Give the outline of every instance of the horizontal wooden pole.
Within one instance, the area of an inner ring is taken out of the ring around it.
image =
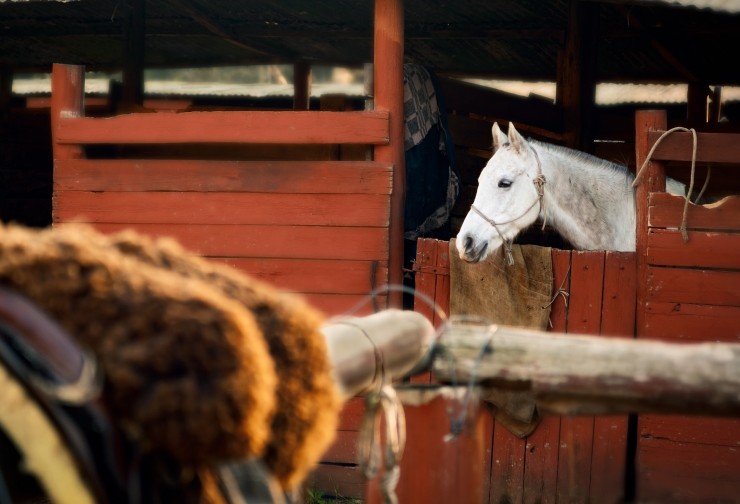
[[[215,111],[174,113],[170,112],[126,114],[107,118],[61,118],[58,123],[55,138],[57,144],[162,144],[207,143],[286,144],[366,144],[385,145],[389,143],[389,115],[387,111],[363,111],[341,112],[316,111]]]
[[[55,161],[54,190],[101,191],[155,191],[246,192],[304,194],[391,194],[392,164],[369,161],[256,161],[129,159],[65,159]]]
[[[696,160],[700,162],[737,163],[740,159],[740,144],[737,140],[737,135],[730,133],[697,133],[697,147]],[[667,161],[681,161],[690,162],[692,158],[693,136],[690,132],[674,132],[665,137],[656,148],[651,159]],[[648,145],[652,147],[664,132],[660,131],[650,131],[648,135]]]
[[[541,409],[546,412],[562,414],[607,414],[631,412],[673,412],[708,415],[740,415],[740,343],[675,344],[653,341],[546,333],[500,326],[469,331],[452,323],[441,342],[444,357],[435,360],[434,373],[440,381],[464,383],[471,379],[488,386],[533,392]]]

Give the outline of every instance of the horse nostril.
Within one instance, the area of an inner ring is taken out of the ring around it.
[[[464,248],[466,252],[470,252],[473,247],[473,241],[472,237],[468,236],[464,238]]]

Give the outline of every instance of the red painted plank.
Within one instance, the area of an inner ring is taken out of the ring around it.
[[[646,306],[646,318],[645,337],[679,342],[712,341],[734,343],[740,343],[740,307],[732,306],[722,306],[700,305],[684,303],[658,302],[649,302]]]
[[[79,65],[54,64],[52,70],[52,90],[51,105],[52,143],[54,159],[70,159],[81,158],[84,154],[83,149],[75,145],[60,145],[57,138],[60,125],[63,117],[78,117],[84,115],[84,67]]]
[[[254,258],[215,258],[214,261],[226,264],[254,277],[280,288],[308,293],[339,293],[367,295],[376,286],[387,283],[387,266],[373,261],[345,261]],[[370,285],[374,278],[375,286]]]
[[[639,426],[639,434],[641,438],[649,439],[656,438],[681,443],[693,443],[715,445],[721,445],[740,449],[740,419],[734,418],[700,417],[692,417],[673,415],[640,415]]]
[[[449,316],[450,298],[450,277],[449,273],[450,263],[450,257],[449,242],[440,240],[436,242],[436,249],[437,259],[436,266],[438,270],[435,280],[436,284],[435,289],[435,300],[438,307],[446,316]],[[438,326],[442,324],[443,320],[440,320],[441,316],[435,312],[434,325]]]
[[[368,144],[385,145],[389,143],[389,112],[380,110],[344,112],[312,111],[227,111],[174,113],[170,112],[129,114],[106,118],[61,118],[58,123],[56,141],[61,144],[167,144],[200,143],[293,144]]]
[[[727,269],[740,269],[740,234],[696,231],[688,231],[689,239],[687,243],[683,241],[680,231],[676,230],[652,229],[648,235],[648,261],[650,265],[663,265],[689,267],[718,268]]]
[[[319,491],[325,497],[332,499],[340,498],[361,499],[365,496],[366,480],[357,466],[353,466],[326,464],[320,464],[308,478],[305,487],[313,491]]]
[[[559,502],[587,501],[590,491],[591,467],[593,450],[594,418],[586,416],[561,418],[560,447],[558,460],[557,493]],[[571,259],[571,270],[570,293],[567,326],[567,333],[590,334],[598,334],[600,329],[605,256],[605,252],[591,252],[573,251]]]
[[[340,413],[340,417],[338,430],[351,431],[359,431],[365,410],[365,397],[359,396],[350,399],[346,401]]]
[[[223,224],[331,226],[387,227],[389,223],[389,197],[385,195],[347,194],[289,194],[202,192],[111,192],[59,191],[54,194],[54,222],[90,222],[135,224],[143,223],[192,224],[219,225]]]
[[[572,255],[570,293],[570,304],[568,314],[567,332],[571,334],[587,334],[594,335],[599,333],[601,318],[602,288],[603,282],[605,253],[598,251],[574,251]]]
[[[647,281],[648,293],[647,301],[668,302],[709,305],[732,306],[740,306],[740,271],[728,271],[650,267]]]
[[[437,328],[442,321],[437,321],[434,305],[438,304],[442,298],[446,297],[449,304],[449,288],[447,293],[441,292],[438,299],[436,290],[437,284],[437,262],[439,257],[436,239],[417,239],[416,257],[414,267],[415,285],[414,311],[420,313],[435,324]],[[410,378],[412,383],[430,383],[432,379],[431,372],[426,371]],[[449,278],[449,270],[446,274]],[[448,242],[441,242],[449,245]]]
[[[370,161],[247,161],[112,159],[108,160],[64,159],[54,161],[54,191],[72,190],[89,191],[176,191],[221,192],[306,193],[325,194],[338,193],[359,194],[391,194],[392,168],[389,164]]]
[[[321,463],[346,464],[357,464],[358,453],[357,448],[358,433],[355,431],[337,431],[336,436],[334,441],[321,457]]]
[[[331,294],[316,294],[308,293],[303,295],[311,305],[322,311],[329,316],[342,315],[362,316],[371,314],[377,311],[370,299],[367,295]],[[376,301],[379,310],[387,308],[387,296],[377,296]]]
[[[699,503],[704,502],[737,503],[740,484],[740,449],[725,446],[694,444],[683,444],[657,439],[641,439],[637,456],[638,467],[637,478],[637,502]]]
[[[388,231],[383,228],[364,228],[301,226],[198,225],[148,224],[139,224],[135,225],[98,223],[93,226],[104,233],[111,233],[130,228],[154,237],[173,237],[187,249],[208,257],[256,257],[281,258],[369,260],[386,261],[388,253]]]
[[[533,433],[527,439],[525,449],[525,464],[523,498],[524,503],[540,502],[542,504],[552,504],[556,503],[557,474],[561,417],[552,415],[544,417]]]
[[[543,418],[533,433],[528,437],[526,442],[523,498],[525,502],[540,502],[547,504],[556,502],[557,494],[558,468],[561,416],[549,416]],[[552,249],[553,293],[562,288],[566,294],[570,291],[570,270],[571,252],[556,249]],[[567,319],[567,296],[557,295],[551,306],[550,319],[552,332],[565,332]]]
[[[627,441],[628,415],[617,416],[598,416],[594,418],[594,432],[591,468],[590,500],[608,503],[624,502],[625,475],[627,460]],[[618,336],[634,337],[636,282],[636,258],[634,253],[607,252],[605,258],[604,281],[600,334],[605,337]]]
[[[493,450],[491,464],[491,483],[489,503],[494,504],[505,502],[522,502],[524,489],[525,453],[526,439],[518,438],[497,422],[493,431]]]
[[[689,204],[687,215],[687,229],[717,230],[740,230],[740,197],[734,196],[729,196],[718,202],[707,205],[699,205]],[[650,193],[649,198],[649,226],[661,228],[678,228],[683,220],[684,198],[666,193]]]
[[[697,136],[696,162],[736,163],[740,158],[740,145],[737,134],[729,133],[709,133],[699,132]],[[683,161],[690,162],[692,158],[693,144],[693,135],[688,132],[673,132],[662,140],[653,153],[652,158],[658,160]],[[653,145],[665,131],[652,131],[647,134],[649,146]]]

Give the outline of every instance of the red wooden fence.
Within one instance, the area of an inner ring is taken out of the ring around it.
[[[655,150],[645,181],[638,189],[638,314],[637,337],[675,341],[740,341],[740,198],[733,196],[722,202],[705,207],[690,205],[687,221],[688,241],[684,242],[678,229],[682,220],[684,199],[665,193],[665,174],[691,161],[693,140],[690,133],[676,132],[666,137]],[[637,497],[644,502],[737,502],[740,485],[740,420],[656,415],[639,415],[637,448]],[[740,166],[740,134],[698,133],[697,160],[712,163],[714,169],[737,170]],[[657,111],[639,112],[636,117],[637,167],[642,165],[649,149],[667,128],[665,114]]]

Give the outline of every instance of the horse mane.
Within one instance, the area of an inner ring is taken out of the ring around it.
[[[557,154],[579,161],[589,168],[611,171],[625,176],[630,183],[634,179],[634,175],[625,165],[602,159],[590,154],[567,147],[544,142],[532,139],[527,140],[538,147],[543,148],[551,152]]]

